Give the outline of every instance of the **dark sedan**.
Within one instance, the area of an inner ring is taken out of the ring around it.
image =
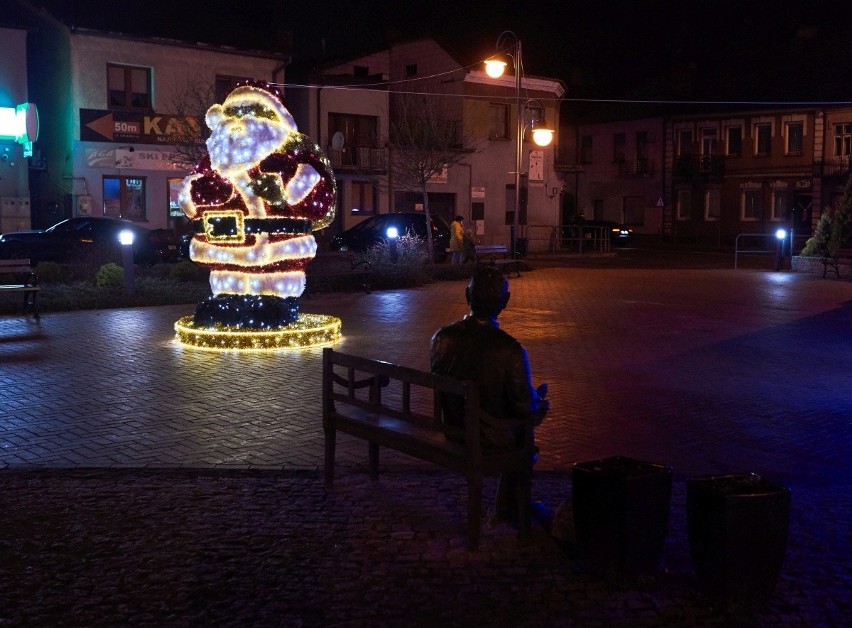
[[[425,213],[415,212],[403,212],[375,215],[363,221],[333,238],[330,244],[331,251],[348,251],[363,252],[381,241],[389,239],[388,229],[396,229],[391,232],[399,235],[410,234],[425,239],[427,235]],[[432,215],[432,232],[434,256],[436,261],[442,261],[446,256],[446,251],[449,244],[449,224],[440,216]]]
[[[120,259],[120,247],[119,236],[122,231],[129,230],[134,234],[133,250],[135,263],[152,263],[173,259],[176,254],[176,245],[172,242],[167,230],[151,230],[127,220],[108,217],[80,217],[64,220],[47,229],[10,232],[0,236],[0,259],[30,258],[32,265],[45,260],[61,263],[85,262],[97,259]]]

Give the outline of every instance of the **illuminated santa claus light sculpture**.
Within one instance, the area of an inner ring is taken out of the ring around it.
[[[226,350],[260,350],[328,344],[340,338],[340,320],[335,317],[300,313],[298,300],[305,287],[305,268],[316,252],[316,242],[311,232],[325,227],[333,221],[336,189],[329,161],[308,137],[300,133],[277,88],[263,82],[248,82],[235,88],[221,104],[214,104],[204,116],[212,134],[206,142],[208,154],[183,181],[179,199],[181,208],[197,229],[190,243],[190,259],[210,269],[211,297],[197,305],[194,315],[182,318],[175,325],[178,341],[195,347]]]

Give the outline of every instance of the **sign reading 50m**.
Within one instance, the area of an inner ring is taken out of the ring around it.
[[[128,142],[152,144],[173,144],[178,138],[201,137],[201,129],[199,121],[196,117],[180,117],[169,114],[153,114],[85,109],[80,109],[80,141],[121,142]]]

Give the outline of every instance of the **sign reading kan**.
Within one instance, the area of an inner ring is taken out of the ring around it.
[[[80,139],[84,141],[117,142],[128,142],[154,144],[173,144],[175,136],[185,134],[188,125],[197,132],[200,128],[198,118],[185,118],[167,114],[146,114],[131,112],[80,109]]]

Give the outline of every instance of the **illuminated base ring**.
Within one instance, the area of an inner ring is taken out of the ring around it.
[[[334,316],[302,313],[292,324],[266,330],[253,330],[220,325],[212,327],[196,327],[192,315],[183,317],[175,323],[176,340],[179,344],[195,348],[216,351],[267,351],[302,348],[332,344],[341,338],[341,320]]]

